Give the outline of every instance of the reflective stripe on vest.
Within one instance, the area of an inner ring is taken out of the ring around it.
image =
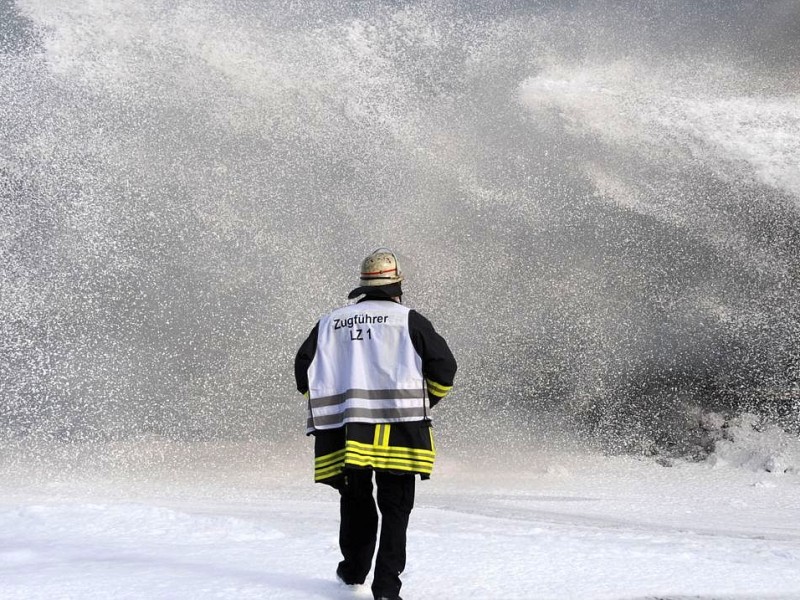
[[[380,301],[365,301],[335,310],[320,320],[316,354],[309,368],[309,395],[307,431],[338,428],[349,422],[374,423],[417,421],[427,418],[429,407],[425,382],[421,368],[421,359],[413,347],[408,328],[408,308],[394,302]]]

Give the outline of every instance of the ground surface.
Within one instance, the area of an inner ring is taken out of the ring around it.
[[[410,528],[409,559],[402,592],[406,599],[587,599],[699,598],[706,599],[800,599],[800,476],[751,470],[721,461],[665,467],[648,460],[580,455],[518,456],[513,464],[482,465],[443,456],[433,480],[420,484]],[[276,460],[269,471],[219,468],[225,461],[185,470],[170,468],[124,473],[52,475],[48,480],[17,475],[0,487],[0,599],[144,599],[260,598],[345,600],[371,597],[367,586],[349,590],[333,580],[337,559],[337,505],[334,491],[309,482],[310,471],[304,465]]]

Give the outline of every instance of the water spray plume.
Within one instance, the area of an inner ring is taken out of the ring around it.
[[[590,439],[613,451],[681,448],[701,414],[750,410],[796,428],[800,388],[800,96],[796,3],[713,2],[691,7],[643,7],[638,3],[499,3],[491,9],[455,2],[286,3],[131,0],[113,2],[22,0],[0,5],[0,424],[5,440],[117,441],[146,436],[186,441],[283,439],[303,435],[303,406],[293,389],[291,357],[319,315],[344,301],[366,252],[383,245],[396,251],[406,274],[405,300],[435,321],[460,359],[459,381],[436,423],[450,447],[474,448],[499,438],[520,445]]]

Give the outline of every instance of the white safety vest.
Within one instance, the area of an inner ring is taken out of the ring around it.
[[[371,423],[387,423],[424,420],[428,418],[429,406],[420,357],[414,348],[409,334],[408,317],[410,309],[394,302],[382,301],[364,301],[334,310],[319,321],[316,353],[308,370],[309,386],[309,406],[307,432],[338,428],[349,422]]]

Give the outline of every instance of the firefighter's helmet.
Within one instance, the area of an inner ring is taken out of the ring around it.
[[[360,282],[362,286],[377,286],[398,283],[404,279],[396,257],[392,251],[386,248],[378,248],[363,260],[361,265]]]

